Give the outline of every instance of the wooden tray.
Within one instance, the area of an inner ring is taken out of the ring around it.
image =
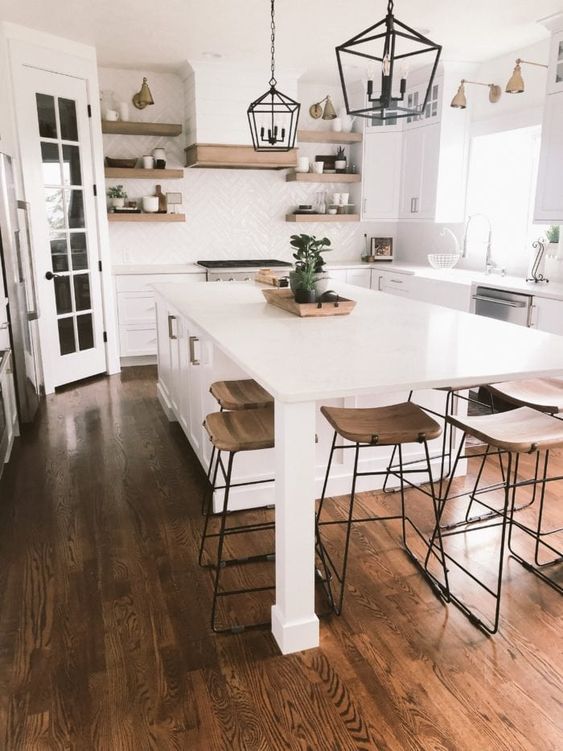
[[[294,301],[292,290],[284,289],[263,289],[262,292],[267,302],[300,317],[320,317],[344,315],[348,315],[356,305],[355,301],[339,297],[337,302],[331,302],[299,304]]]
[[[280,283],[280,277],[276,276],[272,273],[271,269],[259,269],[256,273],[255,277],[255,281],[258,283],[266,284],[270,285],[274,287],[288,287],[288,281],[286,277],[284,280],[284,282]]]

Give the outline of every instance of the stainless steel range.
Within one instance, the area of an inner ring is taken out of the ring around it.
[[[266,268],[270,269],[276,276],[286,276],[292,267],[291,263],[273,259],[238,259],[234,260],[205,260],[197,261],[198,264],[206,269],[207,281],[253,281],[256,273],[259,269]]]

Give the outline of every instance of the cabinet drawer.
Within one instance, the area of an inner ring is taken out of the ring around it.
[[[200,273],[186,274],[147,274],[117,275],[115,278],[116,292],[151,292],[152,285],[156,284],[202,282],[205,281],[205,272]]]
[[[137,323],[149,323],[156,326],[156,315],[154,299],[154,295],[150,294],[132,293],[126,293],[122,292],[117,294],[118,302],[118,314],[120,326]]]
[[[120,327],[120,353],[121,357],[130,357],[152,355],[157,355],[157,337],[156,326],[152,327],[145,327],[130,325],[125,327]]]
[[[379,277],[379,283],[377,288],[381,291],[393,294],[407,295],[411,293],[412,281],[407,275],[381,274],[380,272]]]

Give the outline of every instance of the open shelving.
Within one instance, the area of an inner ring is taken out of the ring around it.
[[[127,168],[105,167],[105,178],[139,179],[181,179],[184,175],[183,169],[159,169]]]
[[[322,173],[324,174],[291,172],[286,175],[286,182],[329,183],[357,183],[361,181],[361,174],[339,173]]]
[[[290,214],[285,216],[285,221],[294,223],[299,222],[313,223],[314,222],[359,222],[359,214]]]
[[[143,122],[121,121],[112,121],[102,120],[102,133],[106,134],[127,135],[154,136],[163,136],[172,137],[179,136],[182,132],[182,124],[159,123]]]
[[[170,214],[148,213],[108,213],[108,221],[111,222],[186,222],[186,214]]]
[[[316,143],[343,144],[358,143],[362,141],[362,134],[354,132],[331,131],[311,130],[297,130],[297,140],[301,142]]]

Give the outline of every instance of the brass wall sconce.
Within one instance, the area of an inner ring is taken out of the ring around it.
[[[462,79],[457,92],[451,102],[450,106],[454,108],[465,109],[467,106],[467,101],[465,91],[465,84],[487,86],[489,89],[489,102],[494,104],[500,100],[502,92],[501,87],[496,84],[472,81]]]
[[[515,67],[511,76],[507,83],[505,91],[510,94],[524,93],[525,89],[524,81],[522,76],[521,67],[522,64],[546,68],[547,70],[548,65],[525,60],[518,58],[515,61]]]
[[[327,95],[325,98],[310,106],[309,111],[310,116],[314,119],[318,119],[322,117],[323,120],[331,120],[337,117],[330,95]],[[324,109],[321,105],[326,102]]]
[[[146,106],[154,104],[154,100],[147,82],[147,78],[144,76],[140,91],[133,96],[132,101],[135,107],[139,109],[144,109]]]

